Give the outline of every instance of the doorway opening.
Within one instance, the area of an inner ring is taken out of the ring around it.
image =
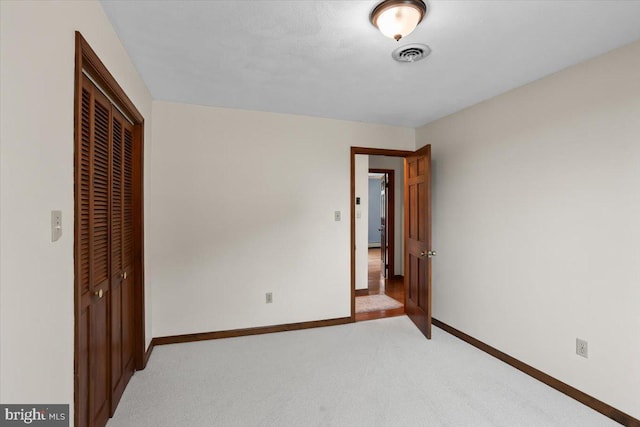
[[[369,253],[375,252],[379,255],[380,265],[370,263],[369,270],[377,268],[380,272],[380,276],[386,279],[390,279],[396,275],[395,266],[395,220],[397,216],[395,210],[395,169],[380,169],[371,167],[372,162],[379,161],[376,156],[369,156],[369,180],[368,184],[369,196],[368,208],[369,214],[368,239]],[[397,162],[397,169],[404,168],[402,159],[391,159]]]
[[[351,321],[367,320],[406,314],[427,338],[431,338],[431,257],[436,254],[431,247],[431,193],[430,189],[431,159],[430,145],[413,152],[408,151],[351,147]],[[379,206],[382,213],[370,215],[377,228],[371,227],[371,235],[380,233],[379,250],[373,250],[376,244],[369,245],[369,173],[374,173],[371,193],[373,200],[372,207]],[[393,210],[389,204],[390,191],[387,184],[391,177],[385,170],[393,170],[395,178],[402,176],[402,183],[395,182]],[[381,300],[381,305],[357,304],[359,298],[374,298]],[[394,231],[393,248],[390,252],[389,234],[391,227]],[[396,220],[393,227],[387,222],[391,211]],[[399,261],[390,266],[391,259]],[[380,201],[375,200],[379,191]]]
[[[367,320],[404,315],[404,268],[403,264],[404,240],[403,226],[404,210],[403,198],[405,153],[392,150],[354,154],[354,179],[352,187],[355,193],[355,224],[351,224],[355,230],[355,250],[354,321]]]
[[[402,247],[402,220],[403,214],[402,193],[404,169],[404,158],[396,157],[359,155],[357,166],[367,160],[368,169],[366,189],[359,185],[364,179],[356,180],[356,194],[365,193],[366,197],[361,199],[356,211],[356,235],[360,234],[366,226],[367,248],[366,252],[367,277],[356,281],[356,321],[395,316],[404,314],[404,287],[402,266],[396,270],[395,265],[395,246]],[[364,254],[357,251],[357,263],[364,263]],[[364,173],[359,166],[356,174]],[[400,197],[396,206],[396,191]],[[400,218],[397,230],[395,218]],[[399,239],[396,245],[396,235]],[[398,253],[401,257],[402,250]]]

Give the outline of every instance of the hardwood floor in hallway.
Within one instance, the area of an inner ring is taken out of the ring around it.
[[[386,295],[404,304],[404,281],[402,276],[396,276],[385,279],[382,274],[381,248],[369,248],[368,253],[368,289],[365,289],[356,291],[356,298],[368,295],[375,295],[379,294]],[[356,313],[356,321],[368,320],[404,315],[404,306],[396,309]]]

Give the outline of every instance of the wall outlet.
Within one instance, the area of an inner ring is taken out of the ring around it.
[[[588,358],[588,342],[584,340],[577,338],[576,339],[576,354],[585,358]]]
[[[60,210],[51,210],[51,241],[54,242],[58,241],[62,235],[62,220],[61,216],[62,214]]]
[[[266,303],[272,303],[273,301],[272,293],[271,292],[267,292],[266,295]]]

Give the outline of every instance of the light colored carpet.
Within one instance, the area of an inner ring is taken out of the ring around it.
[[[444,332],[434,327],[432,341],[425,339],[406,316],[402,316],[345,325],[280,333],[155,347],[147,369],[134,375],[108,427],[112,427],[311,426],[411,427],[468,426],[575,426],[586,427],[619,426],[613,421]]]
[[[356,309],[356,313],[369,312],[374,311],[395,309],[403,306],[403,304],[392,298],[386,295],[380,294],[375,295],[361,296],[355,298]]]

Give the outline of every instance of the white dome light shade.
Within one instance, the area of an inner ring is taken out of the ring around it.
[[[399,40],[412,32],[421,21],[426,13],[426,5],[420,0],[405,1],[395,0],[388,0],[379,4],[372,12],[370,17],[372,24],[378,28],[384,35],[395,40]]]

